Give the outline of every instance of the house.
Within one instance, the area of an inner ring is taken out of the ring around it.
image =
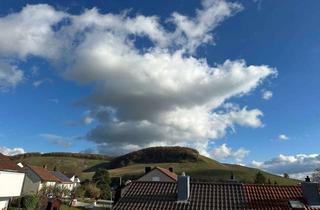
[[[292,186],[266,185],[229,183],[220,184],[216,183],[191,183],[189,176],[180,175],[177,182],[169,182],[137,181],[133,182],[123,190],[122,196],[117,202],[113,208],[115,210],[127,210],[131,209],[140,210],[152,209],[173,210],[219,210],[223,209],[252,210],[290,210],[299,210],[303,209],[308,210],[313,210],[320,209],[320,197],[317,183],[304,182],[300,185]]]
[[[80,186],[81,181],[77,175],[73,173],[65,173],[66,176],[73,182],[73,186],[74,188]]]
[[[59,184],[59,180],[46,169],[46,167],[41,167],[35,166],[27,165],[22,169],[24,169],[26,174],[25,183],[23,187],[23,192],[21,193],[25,194],[23,195],[36,193],[38,192],[45,186],[55,186],[58,182]]]
[[[140,181],[151,181],[170,182],[176,182],[177,180],[177,175],[173,172],[173,168],[166,169],[164,168],[158,167],[154,167],[152,170],[151,167],[145,167],[145,174],[137,180]]]
[[[22,189],[25,176],[25,174],[22,169],[18,166],[6,156],[5,156],[0,153],[0,210],[4,210],[7,209],[9,201],[12,197],[16,197],[21,196]]]
[[[57,184],[58,187],[59,185],[59,187],[67,189],[71,191],[74,189],[74,184],[67,176],[62,173],[58,171],[52,171],[51,174],[56,177],[59,181]]]

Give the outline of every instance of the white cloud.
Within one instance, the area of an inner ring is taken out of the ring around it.
[[[317,168],[319,168],[320,162],[320,155],[318,154],[304,154],[290,155],[286,155],[280,154],[280,155],[267,161],[260,162],[258,161],[252,161],[251,166],[259,168],[273,173],[280,174],[287,173],[291,175],[291,177],[303,178],[305,175],[309,175]]]
[[[57,135],[54,134],[44,133],[43,134],[39,134],[39,137],[46,139],[49,143],[64,147],[71,147],[72,145],[71,139],[70,138]]]
[[[274,92],[265,90],[263,91],[262,92],[262,97],[264,100],[268,100],[272,98],[273,94],[273,93]]]
[[[0,37],[0,55],[11,56],[16,56],[20,58],[25,58],[29,55],[41,56],[53,58],[58,56],[58,50],[62,43],[56,39],[52,26],[60,21],[65,14],[55,10],[53,7],[43,4],[38,5],[27,5],[20,13],[13,13],[0,18],[0,26],[1,30]]]
[[[211,157],[215,159],[222,160],[229,159],[233,159],[237,162],[241,162],[248,154],[249,156],[250,151],[243,148],[238,148],[240,149],[235,150],[227,146],[227,144],[222,144],[221,146],[213,148],[212,152],[211,153]]]
[[[0,59],[0,91],[5,91],[16,86],[17,84],[23,80],[23,71],[21,71],[18,67],[14,65],[10,65],[10,64]]]
[[[289,140],[289,137],[288,136],[284,134],[280,134],[279,136],[278,134],[278,140],[282,141]]]
[[[236,125],[256,128],[262,126],[261,117],[263,112],[258,109],[237,108],[216,110],[233,97],[243,97],[259,86],[266,78],[276,74],[276,70],[266,65],[247,65],[244,60],[227,60],[219,65],[209,65],[205,58],[197,57],[194,53],[198,46],[212,42],[214,29],[224,20],[242,9],[239,4],[222,1],[204,0],[201,9],[196,10],[196,17],[188,17],[174,12],[169,20],[175,29],[168,31],[159,17],[153,16],[101,13],[96,9],[87,10],[78,16],[56,10],[48,5],[28,5],[20,12],[11,14],[0,18],[0,27],[9,34],[14,30],[18,31],[14,36],[0,35],[0,56],[13,56],[17,59],[26,59],[28,55],[38,56],[46,59],[59,69],[64,78],[83,84],[92,84],[93,93],[79,103],[91,110],[89,116],[83,120],[86,124],[96,120],[98,126],[90,131],[87,136],[89,140],[112,150],[123,148],[128,144],[132,148],[140,148],[153,145],[181,145],[194,147],[204,154],[208,154],[207,145],[211,141],[224,136],[228,127],[234,129]],[[136,48],[135,38],[148,39],[151,45],[144,49]],[[21,42],[25,45],[11,44]]]
[[[21,154],[25,153],[25,150],[22,148],[14,148],[0,147],[0,153],[4,154],[5,155],[12,156],[14,155]]]

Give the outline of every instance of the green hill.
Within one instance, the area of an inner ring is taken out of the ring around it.
[[[234,174],[237,180],[243,183],[253,183],[255,175],[259,170],[258,169],[232,164],[224,164],[201,155],[194,149],[182,147],[151,147],[111,159],[109,156],[101,156],[97,155],[95,160],[94,155],[87,156],[82,154],[66,153],[56,153],[31,155],[26,154],[23,156],[15,156],[14,159],[26,163],[40,166],[47,165],[50,171],[56,166],[61,172],[74,172],[80,175],[81,179],[90,178],[98,168],[107,168],[109,171],[112,177],[116,177],[121,176],[126,179],[133,179],[143,175],[145,166],[158,166],[166,168],[172,167],[177,174],[184,172],[190,175],[193,181],[205,181],[222,182],[227,181],[232,173]],[[270,180],[272,183],[277,182],[278,184],[285,185],[297,184],[300,181],[282,177],[262,171],[266,178]]]

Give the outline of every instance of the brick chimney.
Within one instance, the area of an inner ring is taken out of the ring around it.
[[[177,186],[178,195],[177,196],[177,201],[180,202],[188,202],[188,201],[190,194],[190,177],[185,175],[184,171],[181,176],[180,174],[178,177]]]

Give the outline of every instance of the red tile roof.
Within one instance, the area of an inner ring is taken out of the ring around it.
[[[134,182],[127,186],[121,199],[114,205],[114,210],[127,210],[131,209],[140,210],[158,209],[167,210],[204,210],[237,209],[260,210],[285,210],[289,209],[289,201],[299,201],[306,206],[306,210],[313,210],[318,208],[312,208],[308,206],[303,198],[301,187],[300,185],[292,186],[264,185],[246,184],[225,184],[203,183],[190,183],[190,195],[188,203],[177,203],[177,186],[176,182]]]
[[[230,209],[241,210],[247,209],[244,202],[244,194],[242,185],[238,184],[223,184],[201,183],[190,183],[190,198],[188,203],[177,203],[177,186],[175,182],[134,182],[129,185],[127,190],[124,195],[114,207],[113,210],[159,210],[163,209],[164,210],[168,209],[177,210],[213,210]]]
[[[13,161],[8,157],[0,153],[0,170],[2,170],[17,171],[22,172],[22,169]]]
[[[317,209],[308,207],[305,202],[303,198],[301,187],[300,185],[292,186],[288,186],[266,185],[253,185],[246,184],[244,185],[246,201],[250,210],[266,209],[279,210],[285,210],[290,209],[288,203],[290,201],[294,200],[299,201],[305,205],[307,209]]]
[[[170,178],[174,180],[175,181],[177,181],[177,176],[176,174],[172,172],[167,169],[160,167],[156,167],[152,170],[158,170],[166,175]]]
[[[29,168],[35,173],[39,176],[42,181],[48,181],[59,182],[59,180],[54,176],[46,169],[42,167],[28,165]]]

